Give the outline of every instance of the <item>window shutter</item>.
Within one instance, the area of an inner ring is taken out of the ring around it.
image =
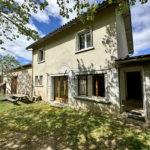
[[[105,99],[108,100],[108,82],[107,79],[108,81],[107,74],[104,75],[105,85]]]
[[[40,50],[38,50],[37,57],[37,62],[40,62]]]
[[[78,51],[79,49],[79,37],[78,33],[76,33],[75,38],[75,51]]]
[[[90,26],[89,29],[90,29],[91,41],[91,47],[93,47],[93,33],[92,26]]]
[[[43,60],[45,60],[45,49],[43,49]]]

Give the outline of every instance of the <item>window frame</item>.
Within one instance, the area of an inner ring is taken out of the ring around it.
[[[45,51],[43,47],[42,49],[38,50],[38,53],[37,60],[38,58],[37,62],[40,63],[45,62]],[[43,51],[43,59],[41,61],[41,51]]]
[[[36,75],[35,78],[35,87],[43,87],[43,79],[43,75],[39,75],[40,76]],[[42,76],[42,81],[41,82],[42,84],[40,84],[40,77]],[[36,80],[36,76],[37,78],[37,83]]]
[[[89,26],[89,27],[80,31],[76,33],[75,40],[75,54],[78,53],[85,51],[94,49],[93,44],[93,35],[92,26]],[[84,39],[85,43],[85,48],[84,49],[80,49],[80,36],[83,35],[85,36],[85,41]],[[90,37],[91,41],[90,45],[91,43],[90,47],[87,47],[87,32],[90,32]]]
[[[35,86],[38,86],[38,76],[35,76]],[[37,79],[36,80],[36,78],[37,78]]]
[[[43,75],[40,75],[39,78],[39,86],[42,86],[43,84]],[[40,81],[41,79],[42,76],[42,81]],[[41,82],[41,83],[40,84],[40,82]]]
[[[106,83],[107,85],[106,76],[108,74],[104,73],[101,73],[103,74],[93,74],[83,75],[85,74],[81,75],[78,75],[78,96],[79,96],[83,97],[81,96],[88,97],[90,98],[91,97],[95,98],[93,97],[97,98],[106,99],[107,97],[106,85],[107,87]],[[96,78],[95,82],[97,83],[95,83],[96,89],[95,88],[96,91],[96,96],[89,96],[88,93],[88,76],[91,76],[89,75],[94,75]],[[98,95],[98,77],[99,75],[103,75],[104,77],[104,83],[105,93],[105,97],[99,96]],[[86,93],[85,95],[80,95],[80,86],[79,79],[80,81],[79,77],[81,76],[86,76],[86,91],[85,89]]]

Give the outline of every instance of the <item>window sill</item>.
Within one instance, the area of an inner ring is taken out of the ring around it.
[[[94,50],[94,47],[90,47],[88,48],[76,51],[75,54],[80,53],[85,51]]]
[[[35,85],[35,87],[43,87],[43,85]]]
[[[46,60],[41,60],[43,61],[38,62],[38,64],[46,62],[44,61]]]
[[[111,102],[106,100],[106,99],[94,97],[78,96],[74,96],[75,99],[79,99],[91,101],[99,103],[110,104],[111,104]]]

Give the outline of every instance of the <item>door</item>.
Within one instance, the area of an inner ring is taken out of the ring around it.
[[[142,90],[141,81],[140,72],[127,72],[127,99],[129,99],[142,100]]]
[[[12,84],[11,87],[12,85],[11,90],[11,94],[16,94],[17,92],[17,77],[14,77],[12,80]]]
[[[66,103],[68,103],[68,77],[64,76],[60,76],[62,77],[55,77],[54,80],[54,100]]]

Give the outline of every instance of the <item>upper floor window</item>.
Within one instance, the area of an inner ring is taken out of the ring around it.
[[[76,49],[76,53],[86,50],[94,49],[93,48],[93,36],[92,27],[91,26],[83,30],[78,32],[76,35],[76,41],[75,39],[76,43],[76,47],[75,45]]]
[[[90,31],[86,31],[86,32],[81,34],[80,36],[79,34],[80,38],[79,37],[80,44],[80,50],[85,49],[89,47],[91,47],[91,36]]]
[[[38,52],[38,63],[45,61],[44,60],[44,56],[45,58],[44,53],[44,49],[40,50]]]

